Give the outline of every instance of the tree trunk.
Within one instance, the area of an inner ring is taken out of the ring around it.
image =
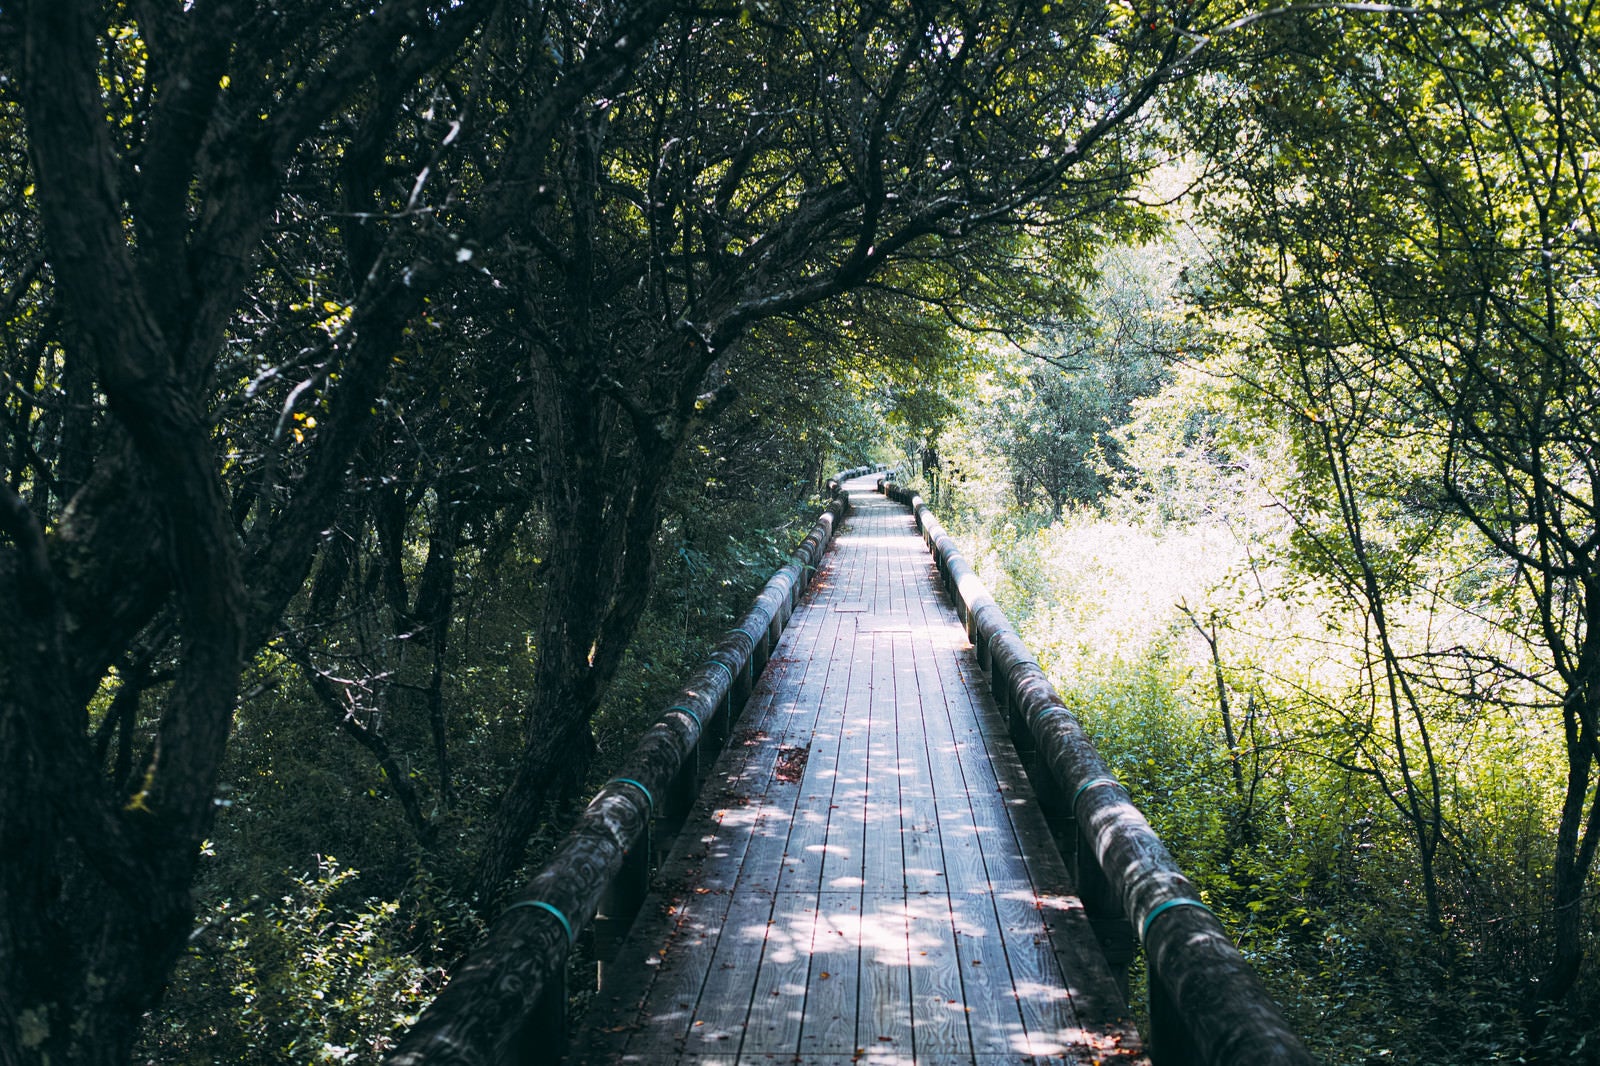
[[[1585,696],[1580,692],[1570,697],[1565,720],[1568,762],[1567,781],[1557,833],[1552,898],[1554,940],[1550,962],[1537,988],[1536,1000],[1541,1004],[1556,1005],[1570,993],[1577,981],[1583,959],[1583,894],[1600,834],[1600,789],[1592,779],[1594,763],[1593,746],[1595,740],[1584,719],[1593,722],[1596,711],[1591,707],[1587,716],[1578,709]],[[1542,1030],[1542,1021],[1535,1024]]]
[[[584,765],[591,747],[590,721],[617,671],[647,605],[653,583],[662,491],[689,424],[687,417],[644,419],[622,409],[622,402],[601,392],[591,376],[598,357],[556,363],[537,361],[533,394],[538,408],[544,456],[540,488],[551,535],[544,566],[550,576],[535,637],[537,664],[525,724],[525,741],[515,775],[494,818],[472,882],[472,896],[481,914],[491,914],[508,878],[520,864],[540,813],[563,776],[555,771],[568,760]],[[671,408],[689,410],[703,367],[690,361]]]
[[[471,894],[481,914],[491,917],[505,884],[522,861],[527,842],[562,775],[556,771],[574,760],[585,761],[592,744],[589,734],[591,716],[615,674],[616,660],[603,664],[592,653],[606,628],[635,627],[649,589],[606,589],[599,576],[616,568],[615,561],[600,557],[607,537],[591,522],[577,522],[570,516],[556,527],[545,561],[551,576],[535,638],[538,658],[532,695],[526,714],[524,744],[514,777],[495,814],[474,877]],[[610,617],[615,609],[607,609],[614,597],[634,605],[631,618]],[[651,551],[652,543],[630,546],[637,551]]]

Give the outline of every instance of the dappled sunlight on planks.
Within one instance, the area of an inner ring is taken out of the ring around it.
[[[580,1062],[883,1064],[887,1066],[998,1066],[1023,1062],[1142,1062],[1137,1042],[1040,815],[974,663],[964,630],[933,585],[933,566],[906,512],[880,500],[857,498],[859,508],[825,562],[829,577],[799,609],[725,752],[704,788],[706,808],[660,875],[665,897],[651,920],[637,922],[628,950],[645,965],[613,964],[607,971],[623,975],[600,992]]]

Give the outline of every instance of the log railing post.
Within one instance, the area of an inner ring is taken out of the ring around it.
[[[1153,1066],[1202,1066],[1203,1061],[1181,1013],[1172,998],[1159,974],[1147,966],[1148,1002],[1150,1033],[1147,1041]]]
[[[637,842],[625,852],[622,866],[601,897],[593,923],[593,950],[596,961],[596,986],[604,991],[606,981],[606,968],[615,958],[623,937],[640,909],[648,893],[653,873],[656,825],[652,816]],[[641,790],[653,811],[654,799],[638,782],[622,781]]]
[[[516,1038],[506,1050],[510,1052],[498,1061],[503,1066],[558,1066],[565,1057],[570,1038],[569,1013],[570,1000],[566,969],[563,964],[539,997]]]

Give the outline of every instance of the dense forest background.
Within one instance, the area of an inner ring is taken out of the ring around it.
[[[1207,2],[896,2],[26,0],[0,8],[0,905],[0,1063],[377,1062],[400,1038],[597,780],[808,526],[826,474],[864,459],[897,462],[960,529],[1019,628],[1314,1049],[1332,1063],[1600,1060],[1594,860],[1600,841],[1599,309],[1600,18],[1582,4],[1494,1],[1462,7]]]

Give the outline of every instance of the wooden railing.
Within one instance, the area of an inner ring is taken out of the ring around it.
[[[1312,1060],[1261,983],[1102,758],[949,535],[918,495],[885,477],[878,490],[911,507],[991,687],[1076,882],[1077,889],[1109,960],[1124,982],[1135,936],[1144,948],[1148,972],[1151,1059],[1159,1066],[1195,1063],[1207,1066],[1300,1066]]]
[[[882,470],[882,466],[844,470],[828,482],[833,501],[785,565],[770,578],[749,611],[721,640],[605,786],[600,789],[547,863],[493,922],[483,943],[456,969],[445,989],[389,1057],[392,1066],[508,1066],[559,1062],[566,1051],[569,959],[580,938],[590,936],[595,957],[603,969],[646,896],[656,857],[688,816],[703,780],[823,556],[838,524],[848,511],[848,496],[838,491],[841,481]]]

